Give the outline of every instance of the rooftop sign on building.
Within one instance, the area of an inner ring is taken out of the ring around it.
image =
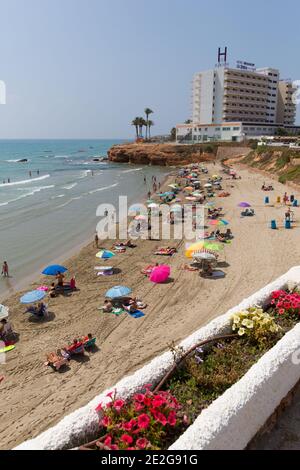
[[[239,60],[238,62],[237,60],[237,68],[239,69],[251,71],[255,72],[256,71],[256,67],[255,64]]]

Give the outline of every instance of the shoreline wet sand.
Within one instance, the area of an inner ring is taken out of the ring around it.
[[[124,376],[131,373],[166,349],[172,341],[179,341],[213,318],[221,314],[296,264],[298,251],[300,209],[295,207],[295,228],[288,230],[283,229],[284,207],[275,203],[277,196],[291,190],[281,184],[271,181],[276,190],[268,194],[274,207],[264,205],[265,193],[260,189],[263,181],[268,178],[239,168],[240,180],[229,180],[224,175],[223,188],[232,194],[227,198],[216,198],[217,206],[224,207],[224,218],[230,222],[230,227],[235,237],[220,255],[221,267],[225,274],[225,278],[217,280],[201,278],[197,272],[189,272],[182,269],[182,265],[187,261],[184,255],[185,241],[166,241],[136,240],[136,247],[114,257],[109,263],[120,271],[116,275],[108,277],[96,276],[93,267],[99,263],[94,254],[98,251],[91,243],[66,262],[70,274],[76,273],[78,291],[69,296],[61,296],[49,301],[50,321],[36,322],[23,313],[25,309],[19,303],[20,293],[16,293],[7,300],[14,329],[21,335],[16,347],[7,357],[7,364],[0,366],[0,374],[6,376],[0,385],[1,407],[0,449],[12,448],[23,441],[37,435],[56,423],[66,415],[83,405]],[[56,373],[43,365],[45,354],[91,331],[97,338],[98,351],[88,354],[85,361],[72,361],[69,370],[63,373]],[[97,310],[103,303],[105,292],[114,285],[126,285],[132,288],[134,294],[148,304],[143,318],[135,319],[125,314],[119,317]],[[155,286],[140,272],[145,266],[157,262],[170,264],[172,282]],[[160,257],[153,255],[158,246],[175,245],[179,252],[170,258]],[[237,204],[242,201],[248,201],[254,208],[256,216],[242,219]],[[271,219],[277,219],[279,228],[276,232],[269,228]],[[208,164],[211,173],[219,172],[220,168]],[[107,249],[113,246],[112,240],[100,244]]]

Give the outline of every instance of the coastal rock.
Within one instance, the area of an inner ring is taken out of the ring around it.
[[[213,161],[215,158],[214,149],[209,149],[211,152],[206,152],[202,145],[180,145],[171,143],[167,144],[130,143],[130,144],[114,145],[108,152],[109,160],[113,162],[151,165],[168,166],[173,166],[192,163],[195,162],[202,162]]]

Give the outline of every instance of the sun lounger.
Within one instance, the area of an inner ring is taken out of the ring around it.
[[[61,367],[65,366],[68,362],[69,361],[61,356],[60,356],[55,353],[51,353],[47,355],[47,363],[45,363],[54,369],[54,370],[58,371]]]
[[[67,352],[72,356],[75,355],[79,355],[84,354],[84,346],[82,342],[78,342],[76,347],[73,346],[75,345],[72,345],[66,348]]]
[[[92,339],[87,339],[87,340],[83,342],[83,345],[85,349],[89,349],[94,347],[96,343],[96,338],[90,338]]]

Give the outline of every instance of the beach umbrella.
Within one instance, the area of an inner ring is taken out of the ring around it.
[[[192,194],[191,192],[192,196],[196,196],[197,197],[202,196],[200,192],[198,191],[194,191]]]
[[[252,206],[248,203],[246,202],[242,202],[238,204],[238,207],[245,208],[250,207]]]
[[[212,184],[210,183],[208,183],[203,186],[206,188],[211,188],[212,186]]]
[[[170,187],[173,189],[178,189],[178,185],[176,184],[171,184],[167,186]]]
[[[1,304],[0,305],[0,320],[1,320],[8,317],[9,312],[9,308]]]
[[[222,250],[223,246],[217,243],[211,242],[200,241],[191,245],[186,249],[185,256],[189,258],[190,258],[196,253],[198,253],[204,251],[209,250],[212,252],[216,251],[217,252]]]
[[[135,217],[135,220],[140,221],[144,221],[148,219],[148,217],[144,215],[139,215]]]
[[[230,223],[225,220],[218,220],[214,219],[209,221],[209,225],[220,226],[224,226],[229,224]]]
[[[42,274],[50,276],[54,276],[57,275],[58,272],[63,273],[65,273],[67,270],[67,268],[63,266],[59,265],[53,265],[49,266],[43,270]]]
[[[189,196],[187,197],[186,198],[186,199],[192,201],[196,201],[197,199],[197,197]]]
[[[154,283],[162,283],[166,281],[169,277],[170,273],[170,267],[166,265],[160,265],[152,270],[149,280]]]
[[[112,299],[114,299],[124,297],[129,295],[132,291],[133,290],[125,286],[114,286],[106,292],[105,297]]]
[[[214,206],[215,204],[215,202],[207,202],[205,206],[207,208],[211,207],[209,206]]]
[[[214,254],[207,251],[203,251],[205,252],[194,253],[193,256],[194,259],[207,260],[216,260],[216,256]]]
[[[99,251],[96,255],[97,258],[104,259],[108,259],[113,257],[114,255],[115,257],[115,253],[112,252],[107,250],[103,250]]]
[[[155,208],[159,207],[159,205],[155,203],[150,203],[148,206],[148,208]]]
[[[188,186],[183,189],[186,191],[194,191],[194,188],[190,186]]]
[[[219,178],[219,175],[213,175],[212,178]]]
[[[31,304],[41,300],[46,296],[46,292],[45,291],[35,290],[30,292],[29,292],[22,296],[20,300],[21,303],[24,304]]]

